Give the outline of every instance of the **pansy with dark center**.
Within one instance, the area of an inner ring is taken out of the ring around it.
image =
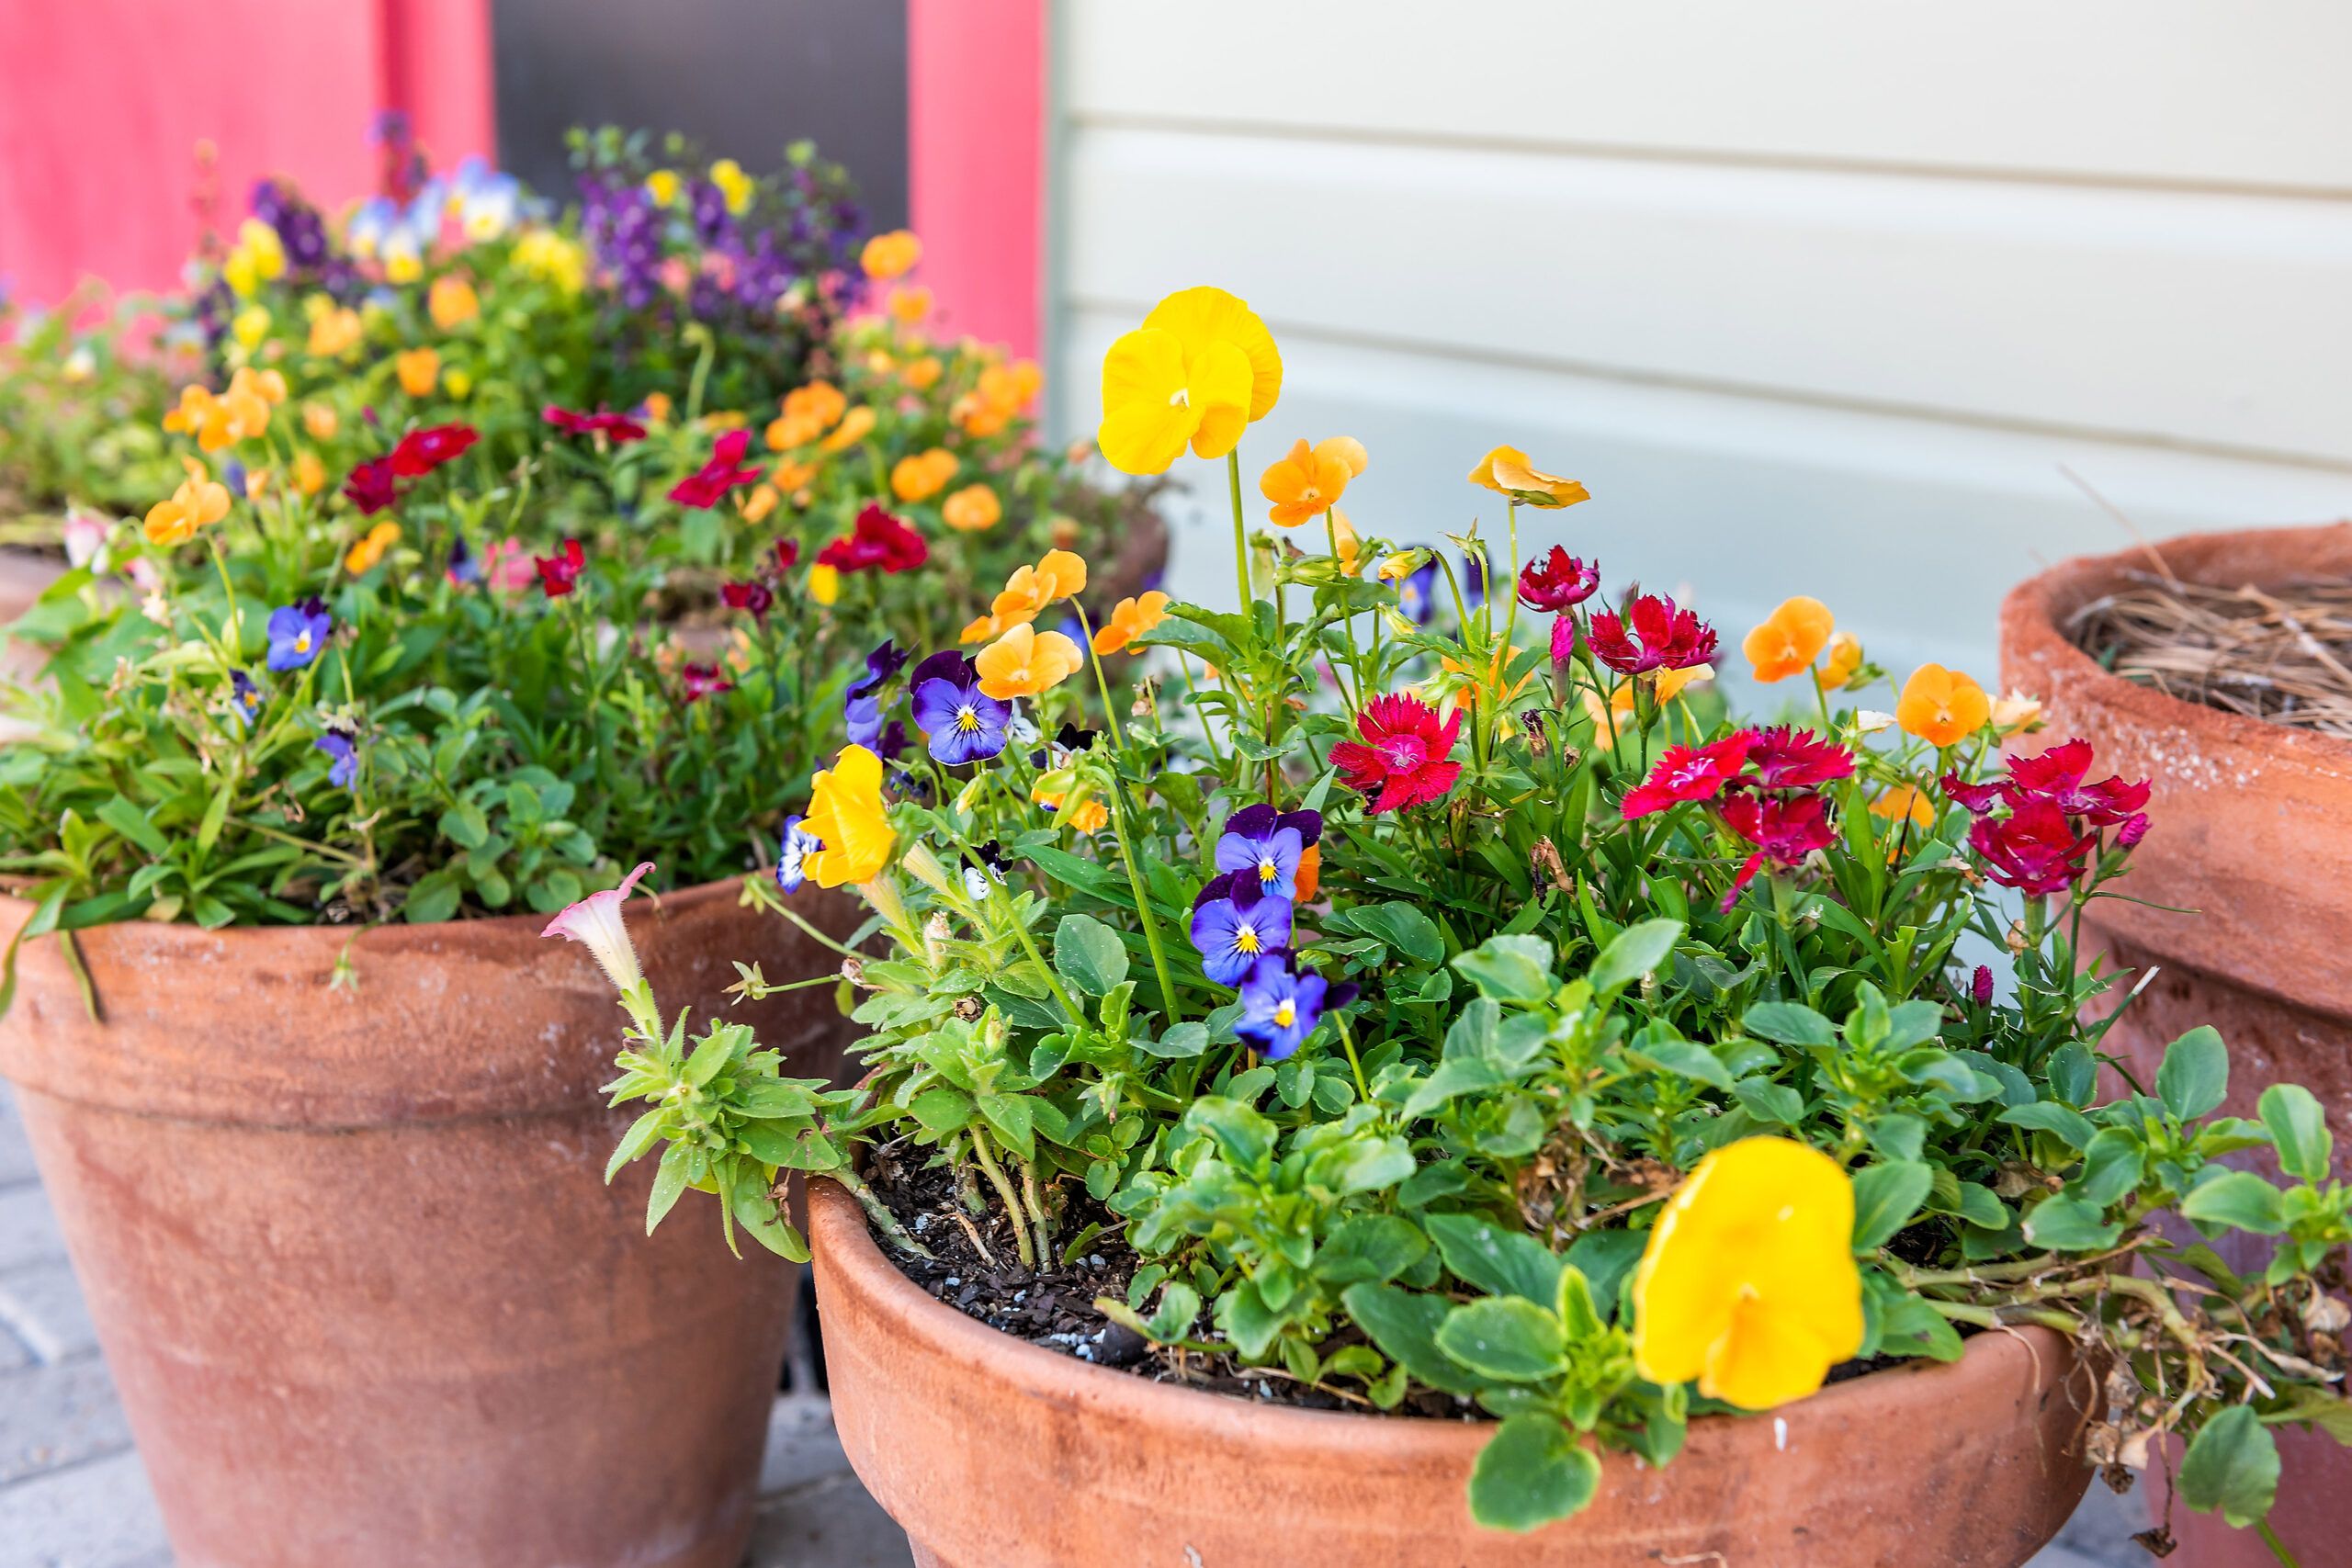
[[[967,864],[962,869],[961,879],[966,891],[976,904],[989,901],[992,886],[1002,886],[1006,884],[1005,859],[1000,841],[992,839],[973,847],[972,853],[978,859],[979,864]]]
[[[462,535],[453,536],[445,569],[445,576],[452,586],[462,587],[479,581],[482,574],[481,565]]]
[[[1244,807],[1228,818],[1215,850],[1215,865],[1220,873],[1238,873],[1253,878],[1260,893],[1295,904],[1298,897],[1298,876],[1306,850],[1318,841],[1322,822],[1319,811],[1305,810],[1278,814],[1272,806],[1261,803]]]
[[[232,710],[243,727],[249,727],[257,716],[264,703],[264,693],[243,668],[231,670],[232,686]]]
[[[802,816],[794,815],[786,818],[780,839],[775,874],[779,888],[787,893],[797,891],[805,880],[804,862],[808,855],[823,848],[822,841],[805,826]]]
[[[281,672],[300,669],[312,662],[324,647],[332,628],[332,618],[322,601],[314,596],[274,610],[266,625],[268,649],[266,662],[268,669]]]
[[[1190,928],[1191,938],[1202,956],[1204,972],[1211,981],[1223,985],[1237,985],[1262,955],[1285,951],[1291,936],[1293,903],[1259,893],[1254,873],[1229,873],[1209,881],[1197,899]]]
[[[1281,1061],[1291,1055],[1317,1029],[1327,1005],[1328,983],[1318,974],[1294,975],[1285,957],[1272,954],[1256,961],[1239,986],[1240,1014],[1234,1023],[1235,1033],[1259,1050],[1268,1060]]]
[[[981,691],[976,663],[954,649],[930,656],[918,667],[911,681],[914,722],[923,733],[932,758],[944,765],[956,766],[993,758],[1004,750],[1012,712],[1010,705]]]

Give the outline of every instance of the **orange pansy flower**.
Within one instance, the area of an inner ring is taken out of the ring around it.
[[[891,468],[890,481],[893,491],[900,501],[908,502],[921,502],[940,491],[954,478],[959,465],[955,455],[941,447],[935,447],[901,458]]]
[[[1512,446],[1499,446],[1490,450],[1468,476],[1471,482],[1506,495],[1517,502],[1545,508],[1563,507],[1589,498],[1589,492],[1581,482],[1533,468],[1521,450]]]
[[[1820,600],[1802,595],[1784,600],[1763,623],[1748,632],[1742,649],[1752,663],[1757,681],[1770,684],[1809,669],[1829,639],[1834,627],[1833,615]]]
[[[1368,460],[1362,444],[1347,437],[1333,437],[1311,447],[1304,438],[1297,440],[1288,454],[1266,468],[1261,478],[1261,493],[1272,504],[1269,520],[1283,527],[1294,527],[1329,510],[1338,502],[1351,479],[1363,471]]]
[[[1917,669],[1904,686],[1896,708],[1896,721],[1904,730],[1939,748],[1950,747],[1984,727],[1991,716],[1991,701],[1981,686],[1967,674],[1929,662]]]
[[[436,351],[428,345],[399,352],[395,357],[396,377],[401,389],[411,398],[421,399],[430,395],[438,380],[441,359]]]
[[[951,529],[965,532],[980,532],[994,526],[1002,517],[1001,504],[994,491],[986,484],[977,483],[960,490],[946,498],[942,506],[942,518]]]
[[[903,276],[921,258],[922,245],[919,238],[910,231],[899,230],[872,236],[865,243],[861,254],[861,265],[867,276],[878,280],[889,280]]]
[[[1097,655],[1106,655],[1127,649],[1134,638],[1150,631],[1164,620],[1170,597],[1165,592],[1150,591],[1138,597],[1122,599],[1114,608],[1107,623],[1094,633],[1091,643]]]
[[[143,534],[150,543],[171,546],[186,542],[203,526],[220,521],[229,511],[231,500],[227,487],[209,479],[201,464],[184,459],[187,476],[172,496],[151,508],[143,522]]]
[[[1001,701],[1040,694],[1059,684],[1080,668],[1081,657],[1074,641],[1059,632],[1038,634],[1026,623],[1015,626],[981,651],[975,661],[983,693]]]

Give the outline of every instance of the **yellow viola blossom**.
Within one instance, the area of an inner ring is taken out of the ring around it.
[[[1340,500],[1350,480],[1369,466],[1363,444],[1348,437],[1333,437],[1311,446],[1304,438],[1297,440],[1289,453],[1265,469],[1260,480],[1261,494],[1271,503],[1270,521],[1282,527],[1294,527],[1329,510]]]
[[[1107,807],[1101,799],[1090,796],[1081,800],[1067,810],[1063,809],[1066,797],[1064,794],[1048,789],[1042,784],[1033,788],[1032,800],[1055,811],[1060,824],[1080,833],[1097,832],[1108,824],[1109,818]]]
[[[820,605],[830,607],[837,603],[840,592],[840,570],[833,566],[819,563],[809,569],[808,585],[810,597]]]
[[[479,295],[469,280],[451,275],[445,275],[434,281],[428,292],[427,306],[429,316],[436,327],[446,332],[476,319],[480,312]]]
[[[247,299],[262,285],[283,276],[287,261],[281,241],[273,226],[255,218],[247,218],[239,227],[236,243],[223,262],[221,276],[235,296]]]
[[[999,700],[1037,695],[1055,688],[1081,667],[1081,656],[1074,641],[1060,632],[1037,633],[1026,623],[1015,626],[981,651],[975,661],[983,693]]]
[[[861,253],[861,266],[868,277],[879,281],[894,280],[904,276],[919,262],[922,253],[922,243],[911,231],[899,230],[876,235],[867,240]]]
[[[1223,290],[1204,286],[1163,299],[1138,328],[1115,341],[1104,357],[1102,378],[1102,416],[1096,441],[1105,459],[1121,471],[1137,475],[1163,473],[1188,446],[1204,459],[1231,453],[1247,426],[1272,410],[1279,394],[1282,374],[1279,349],[1262,321],[1240,299]]]
[[[1820,683],[1825,690],[1839,690],[1849,681],[1862,661],[1863,649],[1860,639],[1849,632],[1838,632],[1831,637],[1819,672]]]
[[[517,268],[527,275],[554,285],[565,296],[575,296],[582,290],[587,279],[587,257],[582,247],[552,230],[534,229],[517,241],[512,256]]]
[[[930,314],[933,304],[933,291],[926,286],[895,286],[887,296],[886,308],[892,318],[903,324],[911,326],[921,322]]]
[[[1818,1391],[1831,1367],[1857,1353],[1864,1334],[1860,1279],[1851,1251],[1854,1203],[1851,1181],[1837,1161],[1806,1145],[1778,1137],[1748,1137],[1702,1157],[1660,1214],[1633,1280],[1634,1366],[1641,1376],[1664,1387],[1696,1381],[1701,1393],[1754,1411],[1774,1407]]]
[[[682,189],[682,178],[676,171],[668,169],[658,169],[650,173],[643,185],[649,197],[659,207],[668,208],[676,204]]]
[[[439,378],[440,359],[436,351],[428,345],[399,352],[395,357],[396,377],[401,389],[410,398],[423,399],[433,391]]]
[[[722,158],[713,163],[708,169],[709,179],[720,191],[728,211],[740,217],[749,210],[755,193],[755,184],[737,162],[730,158]]]
[[[824,846],[808,853],[804,862],[805,874],[826,888],[871,881],[887,867],[897,837],[881,796],[882,763],[877,754],[859,745],[843,748],[831,770],[817,772],[812,781],[811,801],[804,825]]]
[[[1772,683],[1809,669],[1828,641],[1834,627],[1834,616],[1819,599],[1800,595],[1784,600],[1763,623],[1748,632],[1742,649],[1753,667],[1755,678],[1760,682]]]
[[[1932,662],[1917,668],[1904,686],[1897,704],[1895,717],[1902,729],[1939,748],[1950,747],[1984,728],[1992,715],[1990,700],[1981,686],[1970,676]]]
[[[375,524],[363,537],[352,545],[345,558],[345,569],[352,576],[361,575],[379,564],[389,548],[401,537],[402,530],[397,522],[387,520]]]
[[[1360,564],[1361,542],[1358,535],[1344,512],[1335,507],[1330,511],[1329,523],[1339,569],[1343,575],[1352,578],[1358,574]]]
[[[1114,607],[1106,624],[1093,634],[1091,645],[1097,655],[1107,655],[1128,649],[1134,638],[1148,632],[1163,622],[1170,598],[1166,592],[1154,590],[1136,597],[1122,599]]]
[[[1502,494],[1518,502],[1542,508],[1559,508],[1589,499],[1589,492],[1581,482],[1533,468],[1521,450],[1509,446],[1499,446],[1490,450],[1468,476],[1471,482]]]
[[[937,383],[944,372],[944,364],[937,355],[925,355],[910,361],[904,367],[903,378],[910,388],[919,392],[927,391]]]
[[[985,531],[994,526],[1002,517],[1002,505],[992,488],[984,483],[977,483],[956,491],[943,502],[941,511],[943,521],[953,530],[969,533]]]
[[[471,375],[461,368],[452,367],[445,373],[442,379],[443,388],[452,399],[461,400],[467,398],[472,386]]]
[[[238,311],[231,321],[232,335],[239,344],[248,350],[257,347],[268,336],[272,321],[271,312],[265,306],[254,305]]]
[[[143,534],[150,543],[169,546],[184,543],[203,527],[225,517],[232,501],[227,487],[210,479],[202,465],[184,458],[187,477],[171,496],[150,509],[143,522]]]

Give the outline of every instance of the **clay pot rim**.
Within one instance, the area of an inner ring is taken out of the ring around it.
[[[1246,1424],[1253,1441],[1291,1449],[1328,1448],[1338,1461],[1376,1433],[1385,1451],[1410,1461],[1466,1465],[1498,1423],[1488,1416],[1459,1420],[1311,1410],[1151,1381],[1063,1356],[979,1322],[930,1297],[883,1255],[856,1201],[835,1180],[814,1177],[808,1187],[808,1236],[825,1268],[849,1278],[876,1316],[896,1333],[944,1344],[945,1354],[1007,1385],[1011,1394],[1054,1404],[1076,1397],[1126,1420],[1192,1431],[1203,1441],[1231,1441],[1236,1423]],[[1915,1360],[1829,1385],[1789,1408],[1835,1416],[1843,1407],[1882,1404],[1890,1396],[1926,1406],[1939,1397],[1931,1390],[1895,1390],[1898,1383],[2008,1376],[2018,1363],[2070,1354],[2069,1342],[2046,1326],[2028,1325],[1971,1337],[1958,1363]],[[1773,1442],[1771,1411],[1744,1416],[1703,1416],[1690,1422],[1690,1442]]]
[[[398,919],[375,924],[232,925],[208,929],[182,920],[161,922],[134,919],[110,921],[74,931],[76,940],[89,940],[103,933],[132,931],[172,955],[217,943],[234,943],[238,959],[259,964],[266,950],[298,951],[305,945],[331,946],[339,952],[346,942],[364,947],[388,942],[403,947],[416,940],[461,930],[491,942],[511,938],[540,940],[546,925],[557,916],[527,911],[415,924]],[[761,874],[748,872],[659,894],[649,894],[641,907],[633,897],[630,908],[656,919],[673,909],[692,910],[723,897],[737,901],[744,877]],[[36,904],[17,894],[0,889],[0,932],[11,935],[32,917]]]
[[[2016,585],[2004,598],[1999,619],[2021,655],[2035,659],[2052,677],[2077,682],[2082,700],[2125,712],[2143,723],[2172,728],[2208,730],[2231,746],[2280,762],[2305,763],[2313,750],[2343,764],[2352,764],[2352,740],[2315,731],[2295,729],[2170,695],[2114,674],[2101,666],[2067,635],[2063,623],[2085,604],[2120,586],[2128,573],[2150,574],[2153,566],[2144,548],[2136,547],[2109,554],[2071,558]],[[2159,543],[2180,581],[2211,584],[2216,575],[2207,568],[2211,558],[2265,547],[2292,547],[2331,534],[2352,541],[2352,522],[2192,535]],[[2237,572],[2242,581],[2267,581]]]

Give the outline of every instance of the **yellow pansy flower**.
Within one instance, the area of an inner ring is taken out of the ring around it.
[[[1653,1230],[1633,1282],[1634,1367],[1642,1377],[1666,1387],[1696,1380],[1701,1393],[1754,1411],[1770,1408],[1818,1391],[1831,1367],[1857,1353],[1864,1334],[1860,1283],[1852,1253],[1854,1202],[1851,1180],[1836,1160],[1806,1145],[1778,1137],[1750,1137],[1713,1151],[1702,1159],[1668,1202]]]
[[[1521,450],[1512,446],[1499,446],[1490,450],[1468,476],[1471,482],[1505,495],[1518,502],[1543,508],[1559,508],[1589,499],[1590,494],[1581,482],[1533,468]]]
[[[1060,632],[1035,633],[1034,626],[1025,623],[1012,626],[1002,637],[983,649],[975,661],[983,693],[1001,701],[1040,694],[1058,685],[1081,667],[1082,660],[1075,642]]]
[[[840,592],[840,569],[820,562],[809,569],[808,585],[810,596],[819,605],[830,607],[837,603]]]
[[[256,347],[267,337],[272,322],[271,313],[265,306],[254,305],[238,311],[232,321],[232,333],[240,345],[249,350]]]
[[[885,281],[903,276],[921,258],[922,245],[917,236],[904,229],[872,236],[861,251],[861,266],[869,278]]]
[[[351,547],[345,559],[345,570],[353,576],[361,575],[379,564],[389,548],[401,537],[402,529],[397,522],[387,520],[374,525],[364,536]]]
[[[1247,425],[1271,411],[1279,394],[1282,374],[1279,350],[1262,321],[1238,297],[1204,286],[1163,299],[1138,328],[1116,340],[1104,357],[1102,384],[1103,413],[1096,443],[1113,468],[1136,475],[1163,473],[1189,445],[1197,457],[1215,459],[1231,452]]]
[[[1830,637],[1818,678],[1825,691],[1842,688],[1862,662],[1863,649],[1860,639],[1849,632],[1838,632]]]
[[[722,158],[713,163],[708,171],[709,177],[721,193],[729,214],[740,216],[749,210],[755,190],[754,183],[737,162],[730,158]]]
[[[658,206],[666,208],[674,205],[678,198],[682,186],[681,176],[675,170],[657,169],[648,175],[644,187],[650,199]]]
[[[897,838],[881,797],[882,764],[878,755],[862,746],[844,747],[831,770],[816,773],[812,784],[811,801],[804,825],[824,846],[805,857],[804,873],[825,887],[872,881],[887,866]]]

